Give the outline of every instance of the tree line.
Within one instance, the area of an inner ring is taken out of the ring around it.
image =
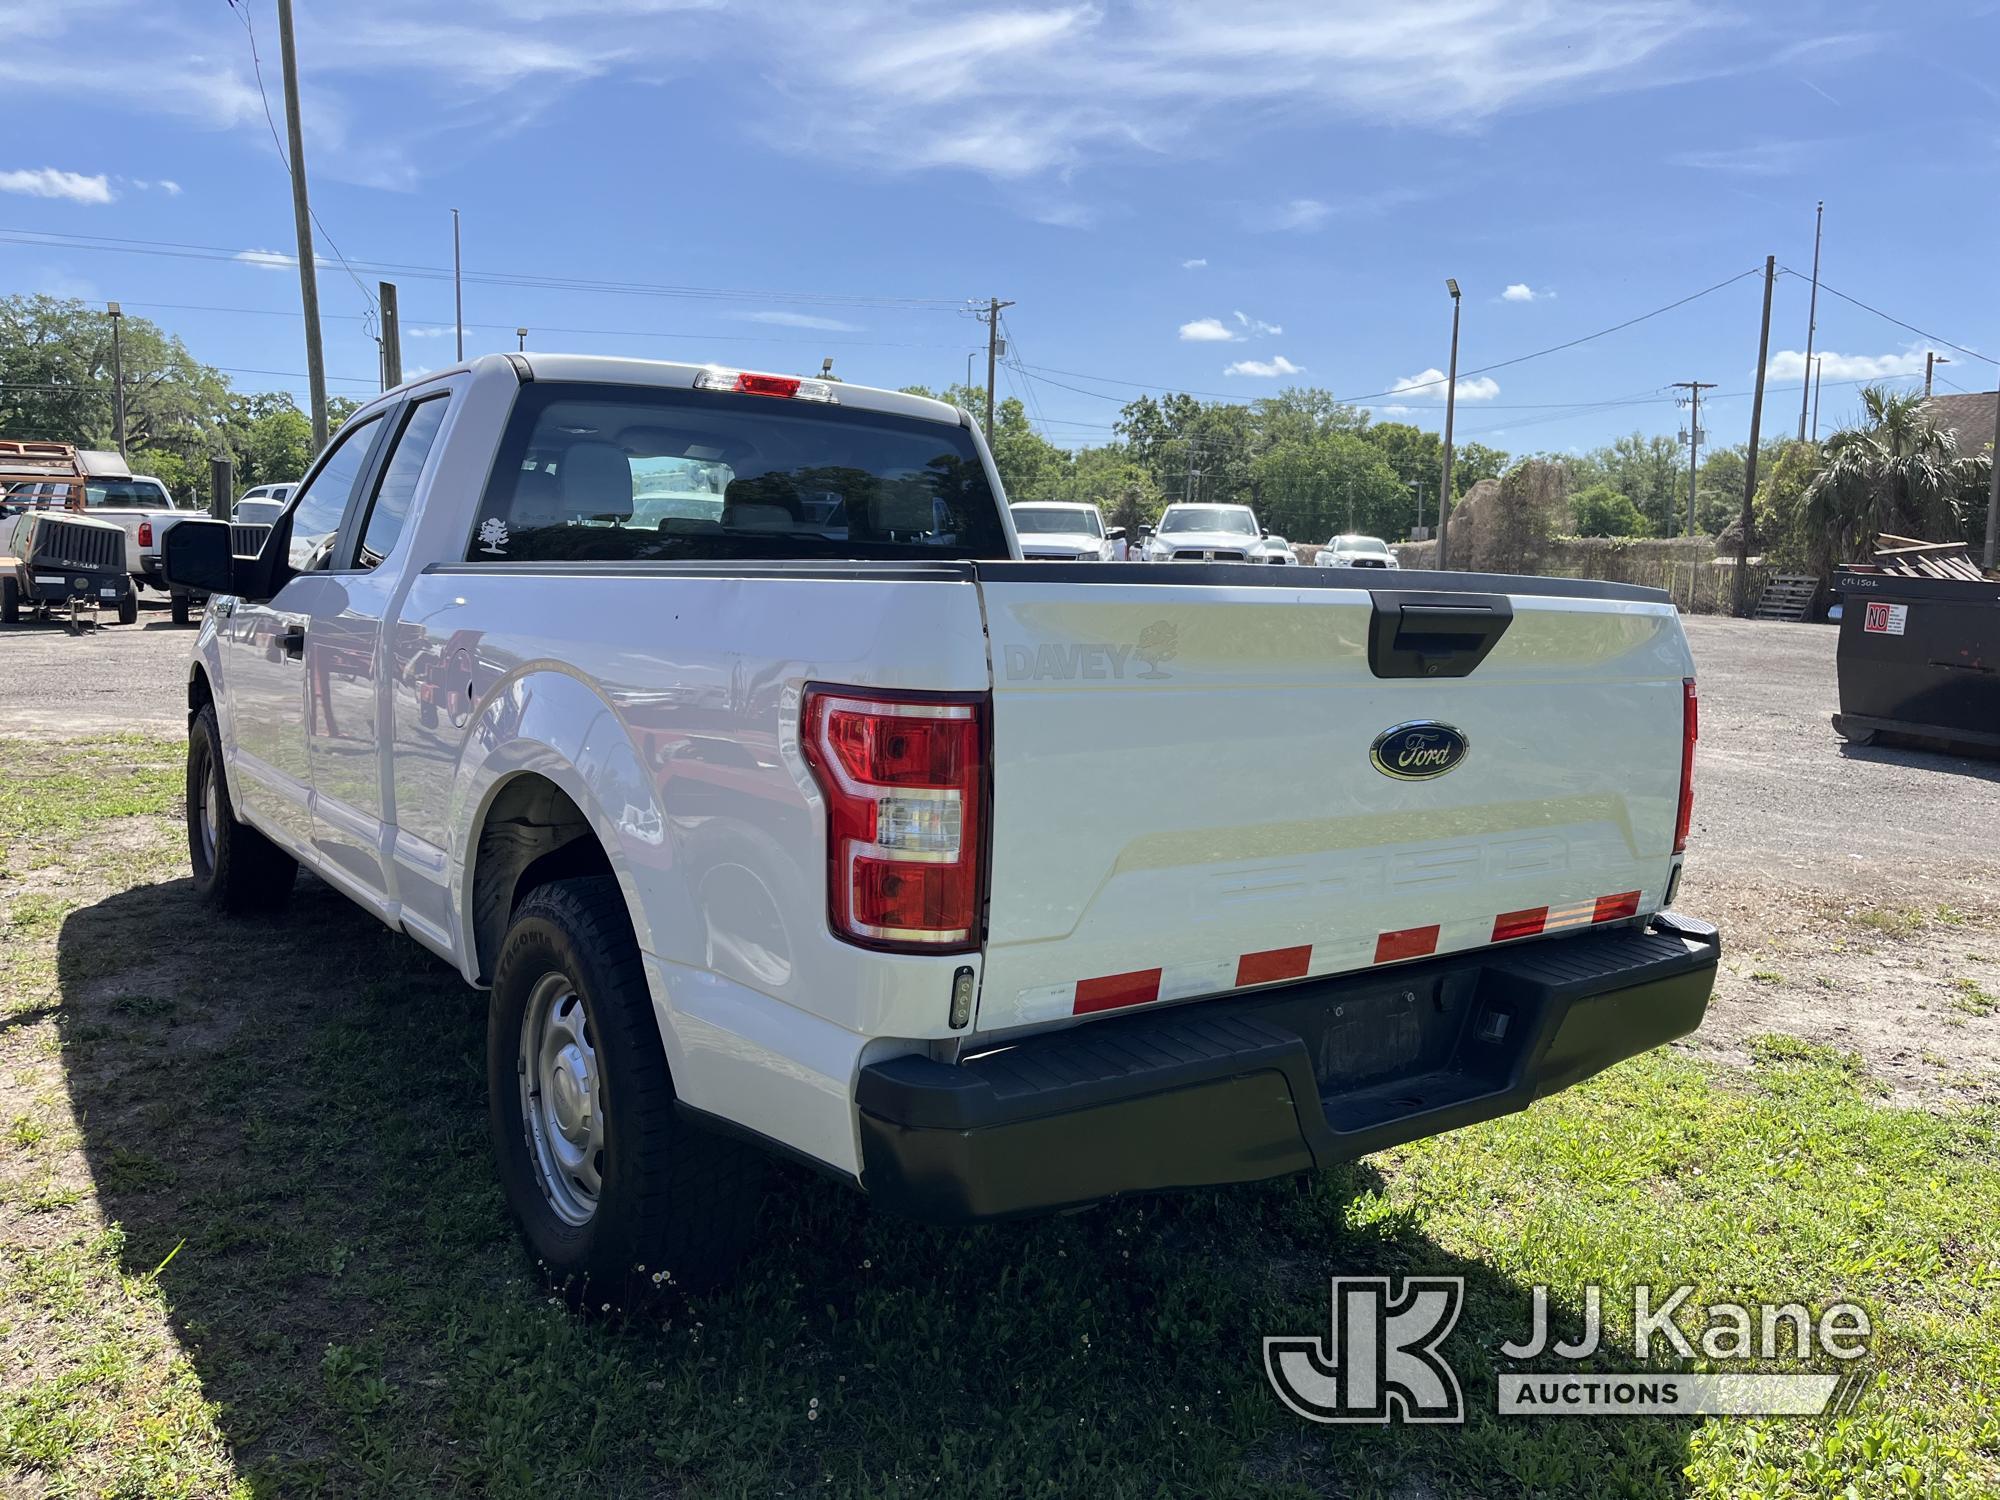
[[[128,460],[134,472],[155,475],[184,503],[207,503],[210,459],[229,457],[238,489],[259,483],[297,480],[312,457],[311,424],[292,396],[283,392],[237,392],[224,373],[195,359],[178,336],[169,335],[148,319],[127,314],[119,334]],[[115,446],[112,319],[81,301],[38,295],[0,297],[0,438],[58,440],[105,451]],[[359,406],[349,398],[329,399],[329,424],[335,427]]]

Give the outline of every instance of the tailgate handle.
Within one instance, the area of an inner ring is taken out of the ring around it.
[[[1513,620],[1512,602],[1506,595],[1390,590],[1371,591],[1373,610],[1369,639],[1369,665],[1377,678],[1463,677],[1471,674],[1505,632]]]

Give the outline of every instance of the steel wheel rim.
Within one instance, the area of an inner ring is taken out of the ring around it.
[[[604,1144],[603,1092],[601,1074],[583,1003],[569,977],[556,971],[543,976],[532,989],[522,1019],[519,1070],[522,1117],[530,1159],[540,1188],[552,1211],[566,1224],[580,1228],[595,1215],[601,1190]]]
[[[219,834],[219,816],[220,798],[217,783],[218,770],[212,762],[203,780],[199,796],[199,832],[201,851],[204,863],[213,868]]]

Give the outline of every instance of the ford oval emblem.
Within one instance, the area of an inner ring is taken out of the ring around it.
[[[1469,751],[1469,740],[1460,730],[1437,721],[1412,721],[1393,726],[1377,736],[1371,747],[1370,760],[1377,770],[1390,777],[1403,780],[1425,780],[1443,775],[1463,762]]]

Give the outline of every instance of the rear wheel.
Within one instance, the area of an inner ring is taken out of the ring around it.
[[[746,1252],[764,1185],[764,1160],[753,1148],[700,1129],[679,1115],[653,1008],[619,887],[609,876],[556,881],[530,892],[514,915],[495,968],[488,1038],[489,1117],[503,1188],[529,1246],[550,1280],[575,1307],[634,1308],[664,1283],[697,1290],[727,1276]]]
[[[128,625],[136,623],[138,616],[138,603],[136,590],[129,590],[118,603],[117,616],[119,623]]]
[[[203,706],[190,727],[186,775],[186,811],[192,872],[198,896],[232,914],[280,910],[290,899],[297,873],[297,863],[260,832],[235,818],[222,767],[216,714],[212,704]]]
[[[177,592],[170,596],[171,617],[174,624],[184,626],[190,622],[191,610],[191,599],[187,594]]]
[[[15,624],[20,621],[20,602],[18,584],[12,576],[0,580],[0,622]]]

